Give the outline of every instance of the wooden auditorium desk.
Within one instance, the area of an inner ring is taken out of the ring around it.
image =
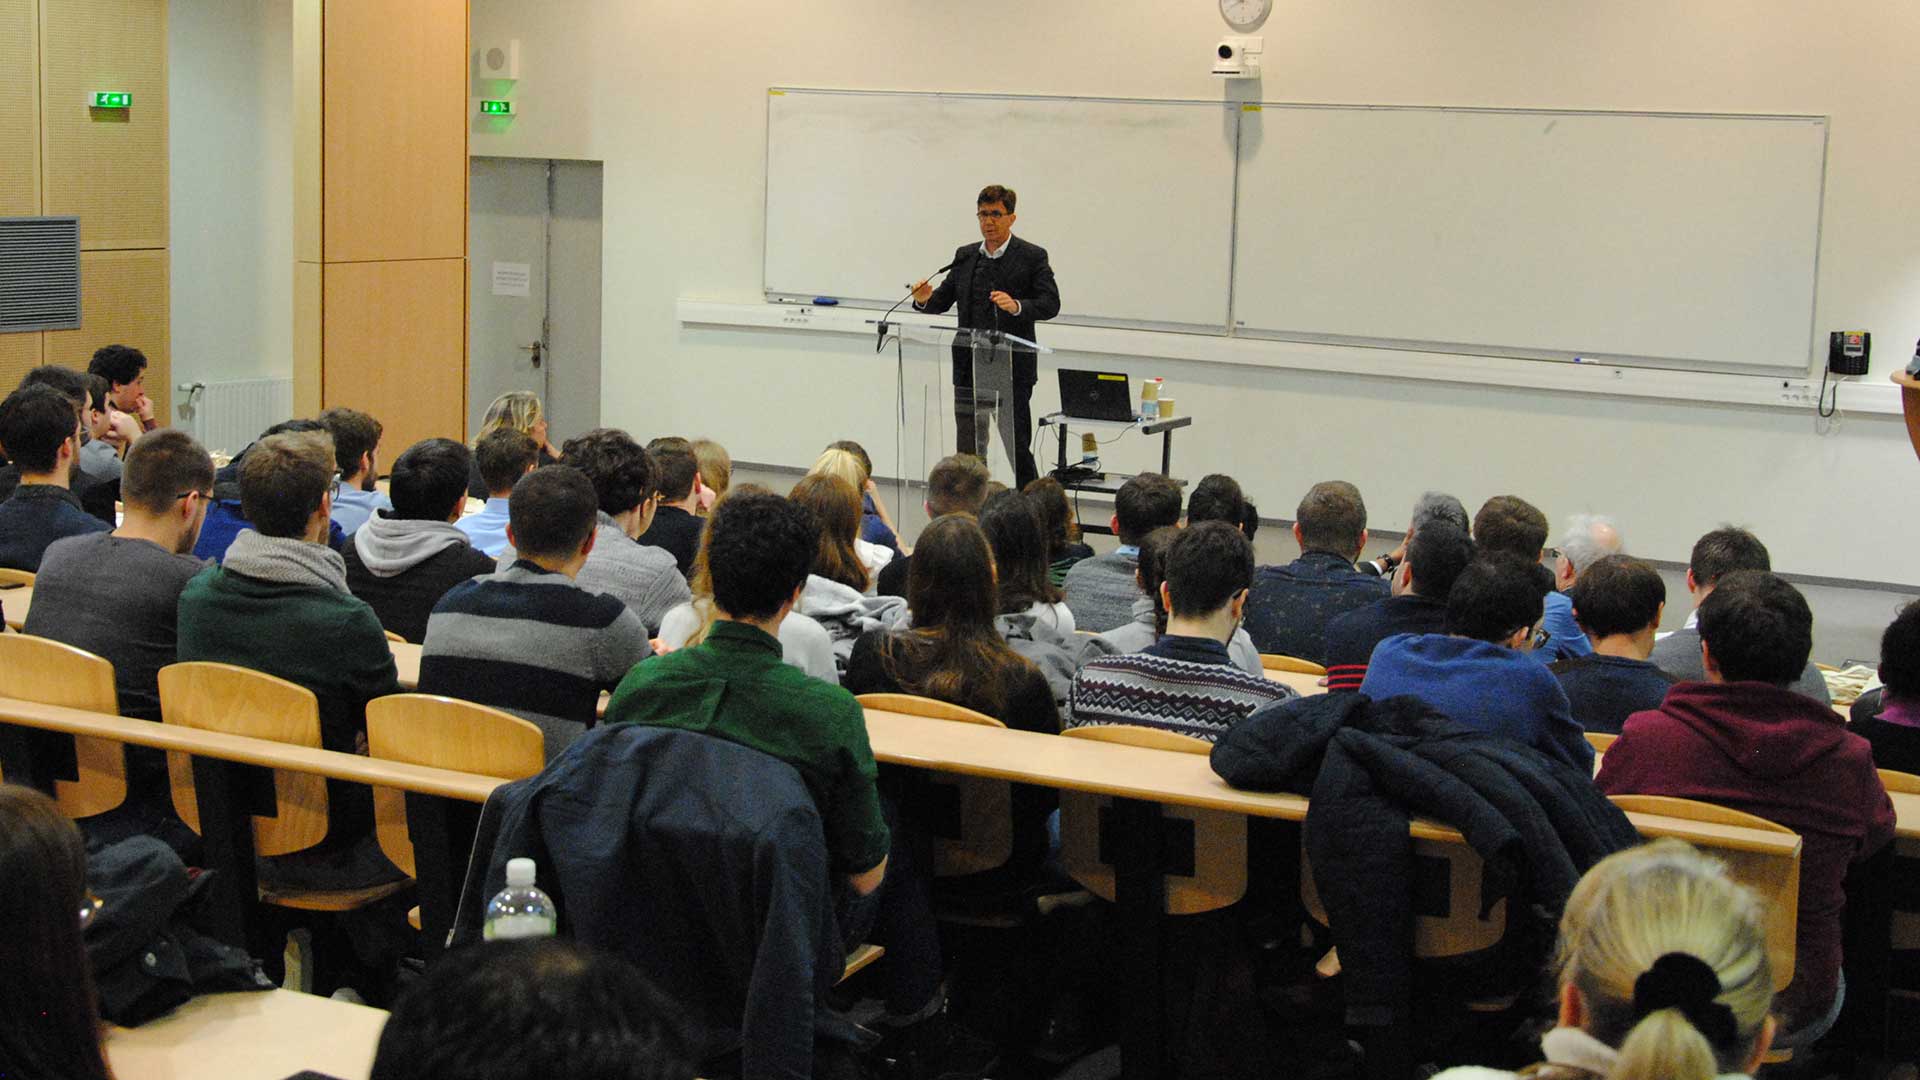
[[[18,588],[0,590],[0,609],[4,609],[4,618],[6,626],[19,631],[24,625],[32,602],[33,586],[23,586]]]
[[[106,1027],[103,1047],[115,1075],[132,1080],[182,1080],[217,1076],[225,1080],[282,1080],[308,1070],[339,1080],[365,1080],[370,1072],[378,1041],[388,1015],[385,1010],[279,989],[263,992],[223,993],[197,997],[170,1014],[136,1028]]]
[[[1321,681],[1326,677],[1306,673],[1282,671],[1274,669],[1264,669],[1263,674],[1270,680],[1289,686],[1302,696],[1309,696],[1326,693],[1328,688]]]

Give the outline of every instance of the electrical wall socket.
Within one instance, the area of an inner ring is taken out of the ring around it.
[[[1783,381],[1779,394],[1779,401],[1783,404],[1805,407],[1816,407],[1819,403],[1819,392],[1815,386],[1802,382]]]

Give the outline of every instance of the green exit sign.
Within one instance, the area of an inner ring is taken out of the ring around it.
[[[514,113],[512,101],[508,100],[488,100],[484,99],[479,102],[481,115],[510,116]]]
[[[93,108],[114,109],[123,109],[130,108],[132,101],[132,93],[123,91],[115,92],[96,91],[89,94],[89,106]]]

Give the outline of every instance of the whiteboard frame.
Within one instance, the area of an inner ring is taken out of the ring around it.
[[[1233,203],[1228,212],[1227,287],[1224,323],[1189,323],[1062,315],[1048,321],[1049,325],[1069,325],[1217,336],[1233,336],[1233,253],[1237,239],[1238,190],[1242,121],[1235,102],[1186,98],[1155,98],[1088,95],[1023,94],[995,92],[878,90],[775,85],[767,87],[766,135],[762,150],[762,293],[767,302],[783,304],[812,304],[821,294],[800,294],[767,288],[769,217],[771,210],[772,109],[774,96],[789,94],[832,95],[836,96],[941,99],[1198,107],[1213,108],[1232,120],[1233,133],[1231,183]],[[882,299],[834,296],[837,306],[863,310],[887,310],[894,301]]]
[[[1817,333],[1820,290],[1820,254],[1824,243],[1825,203],[1831,147],[1832,116],[1825,114],[1590,109],[1261,101],[1242,103],[1239,116],[1271,109],[1353,112],[1407,112],[1541,116],[1638,117],[1672,119],[1808,122],[1819,125],[1821,136],[1818,201],[1814,221],[1812,288],[1808,303],[1806,363],[1800,368],[1760,364],[1704,364],[1672,358],[1593,352],[1581,352],[1284,331],[1241,326],[1237,309],[1240,156],[1245,139],[1236,132],[1233,290],[1230,294],[1229,337],[1434,354],[1486,357],[1663,370],[1689,373],[1744,375],[1783,378],[1816,371],[1821,363]]]

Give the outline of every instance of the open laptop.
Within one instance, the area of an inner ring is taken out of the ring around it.
[[[1058,373],[1061,407],[1065,418],[1076,419],[1126,422],[1138,419],[1137,407],[1132,399],[1127,376],[1123,373],[1060,369]]]

